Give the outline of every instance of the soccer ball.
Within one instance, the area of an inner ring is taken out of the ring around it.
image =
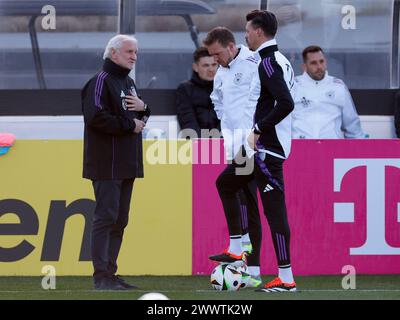
[[[247,265],[243,265],[239,267],[238,268],[238,269],[241,273],[241,283],[240,288],[242,289],[247,287],[250,281],[251,277],[250,273],[249,273]]]
[[[242,278],[242,273],[237,269],[239,268],[232,265],[226,264],[220,264],[214,269],[211,275],[211,283],[213,288],[218,291],[236,291],[240,289]]]
[[[151,293],[147,293],[138,298],[138,300],[168,300],[170,299],[166,296],[160,293],[154,292],[149,292]]]

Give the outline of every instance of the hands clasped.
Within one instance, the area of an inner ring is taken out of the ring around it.
[[[133,119],[135,123],[135,127],[134,131],[135,133],[139,133],[142,132],[146,125],[146,123],[142,121],[135,118],[136,119]]]
[[[136,96],[128,95],[124,97],[126,104],[127,109],[130,111],[138,111],[136,112],[144,111],[145,109],[145,103],[139,98]]]

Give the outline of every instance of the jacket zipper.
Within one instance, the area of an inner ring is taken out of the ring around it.
[[[113,136],[112,139],[112,157],[111,172],[111,178],[114,179],[114,165],[115,149],[115,141]]]

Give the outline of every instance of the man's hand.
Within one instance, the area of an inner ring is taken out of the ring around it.
[[[253,150],[257,150],[257,149],[256,145],[258,140],[260,136],[259,134],[256,134],[252,131],[248,137],[247,140],[248,144]]]
[[[140,99],[136,96],[128,95],[124,97],[126,104],[128,110],[131,111],[137,111],[137,112],[146,110],[145,109],[145,103]]]
[[[139,133],[142,132],[146,124],[142,121],[137,119],[133,119],[135,123],[136,126],[135,127],[134,131],[135,133]]]

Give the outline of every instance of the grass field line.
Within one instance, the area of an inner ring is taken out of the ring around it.
[[[219,291],[213,290],[212,289],[208,290],[116,290],[112,291],[104,290],[63,290],[58,289],[54,290],[0,290],[0,294],[3,293],[17,294],[20,293],[102,293],[107,292],[130,293],[146,293],[150,292],[169,293],[210,293],[219,294]],[[294,293],[319,292],[343,292],[341,293],[350,292],[400,292],[400,289],[357,289],[353,290],[335,289],[303,289],[298,291]],[[241,290],[240,292],[247,292],[252,290]],[[221,292],[227,292],[226,290]]]

